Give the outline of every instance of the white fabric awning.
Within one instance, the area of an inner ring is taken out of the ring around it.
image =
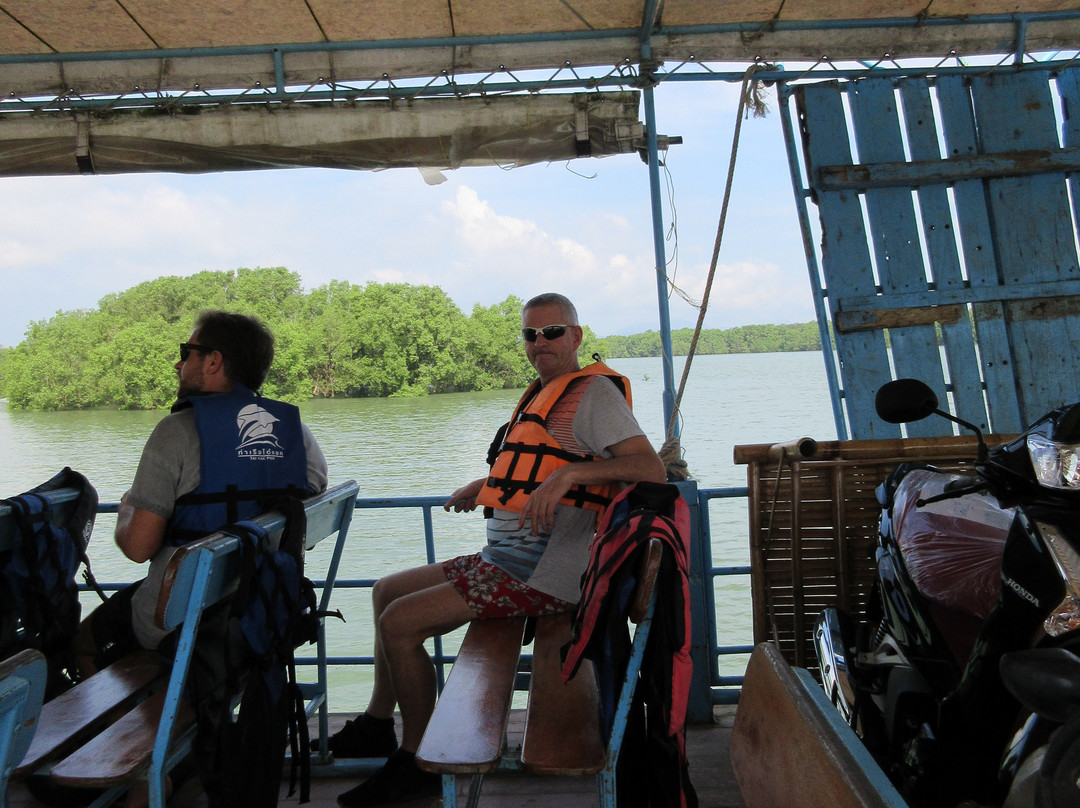
[[[407,166],[443,169],[484,165],[510,166],[631,152],[643,146],[643,131],[638,119],[639,92],[621,92],[450,99],[420,99],[409,102],[361,102],[337,105],[297,104],[284,106],[242,105],[197,108],[171,113],[152,110],[123,110],[106,113],[55,113],[0,116],[0,176],[166,171],[184,173],[307,166],[373,170]]]

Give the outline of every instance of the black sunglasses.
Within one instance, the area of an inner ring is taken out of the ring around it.
[[[180,343],[180,362],[186,362],[193,350],[203,354],[209,353],[216,349],[210,347],[192,343]]]
[[[538,335],[542,335],[547,341],[555,340],[560,338],[565,334],[566,330],[569,326],[564,324],[547,325],[541,329],[526,327],[522,329],[522,335],[525,341],[531,343],[536,341]]]

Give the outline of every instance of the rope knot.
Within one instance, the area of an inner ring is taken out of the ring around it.
[[[681,456],[681,445],[678,437],[669,437],[665,442],[658,453],[664,464],[668,481],[690,479],[687,463]]]
[[[776,69],[775,64],[764,62],[758,62],[749,67],[745,74],[741,102],[748,116],[751,112],[755,118],[762,118],[767,116],[769,111],[767,102],[768,90],[774,82],[766,80],[760,80],[753,78],[757,73]]]

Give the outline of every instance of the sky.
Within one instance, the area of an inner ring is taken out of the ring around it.
[[[206,270],[283,266],[299,274],[305,291],[342,279],[356,284],[402,282],[440,286],[466,314],[514,295],[524,299],[544,291],[561,291],[575,301],[581,318],[599,337],[659,329],[647,166],[634,154],[513,168],[479,167],[445,172],[446,182],[429,186],[415,168],[376,172],[323,169],[294,169],[191,175],[165,174],[16,178],[0,179],[0,346],[20,343],[32,322],[50,319],[57,311],[95,308],[102,297],[164,275],[184,276]],[[745,324],[806,322],[815,318],[775,96],[768,117],[744,119],[733,190],[705,328],[728,328]],[[738,87],[716,82],[662,85],[656,92],[658,132],[684,139],[669,150],[662,179],[668,275],[693,301],[701,301],[716,236],[731,150]],[[672,327],[693,327],[699,310],[675,294],[669,299]]]

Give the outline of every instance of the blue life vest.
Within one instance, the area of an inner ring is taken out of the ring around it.
[[[167,542],[175,546],[183,545],[230,523],[253,518],[266,509],[264,504],[277,495],[286,493],[299,497],[308,495],[307,460],[298,408],[293,405],[261,397],[240,384],[232,392],[193,397],[180,401],[172,408],[173,412],[192,406],[200,442],[200,481],[195,490],[178,498],[170,521]]]

